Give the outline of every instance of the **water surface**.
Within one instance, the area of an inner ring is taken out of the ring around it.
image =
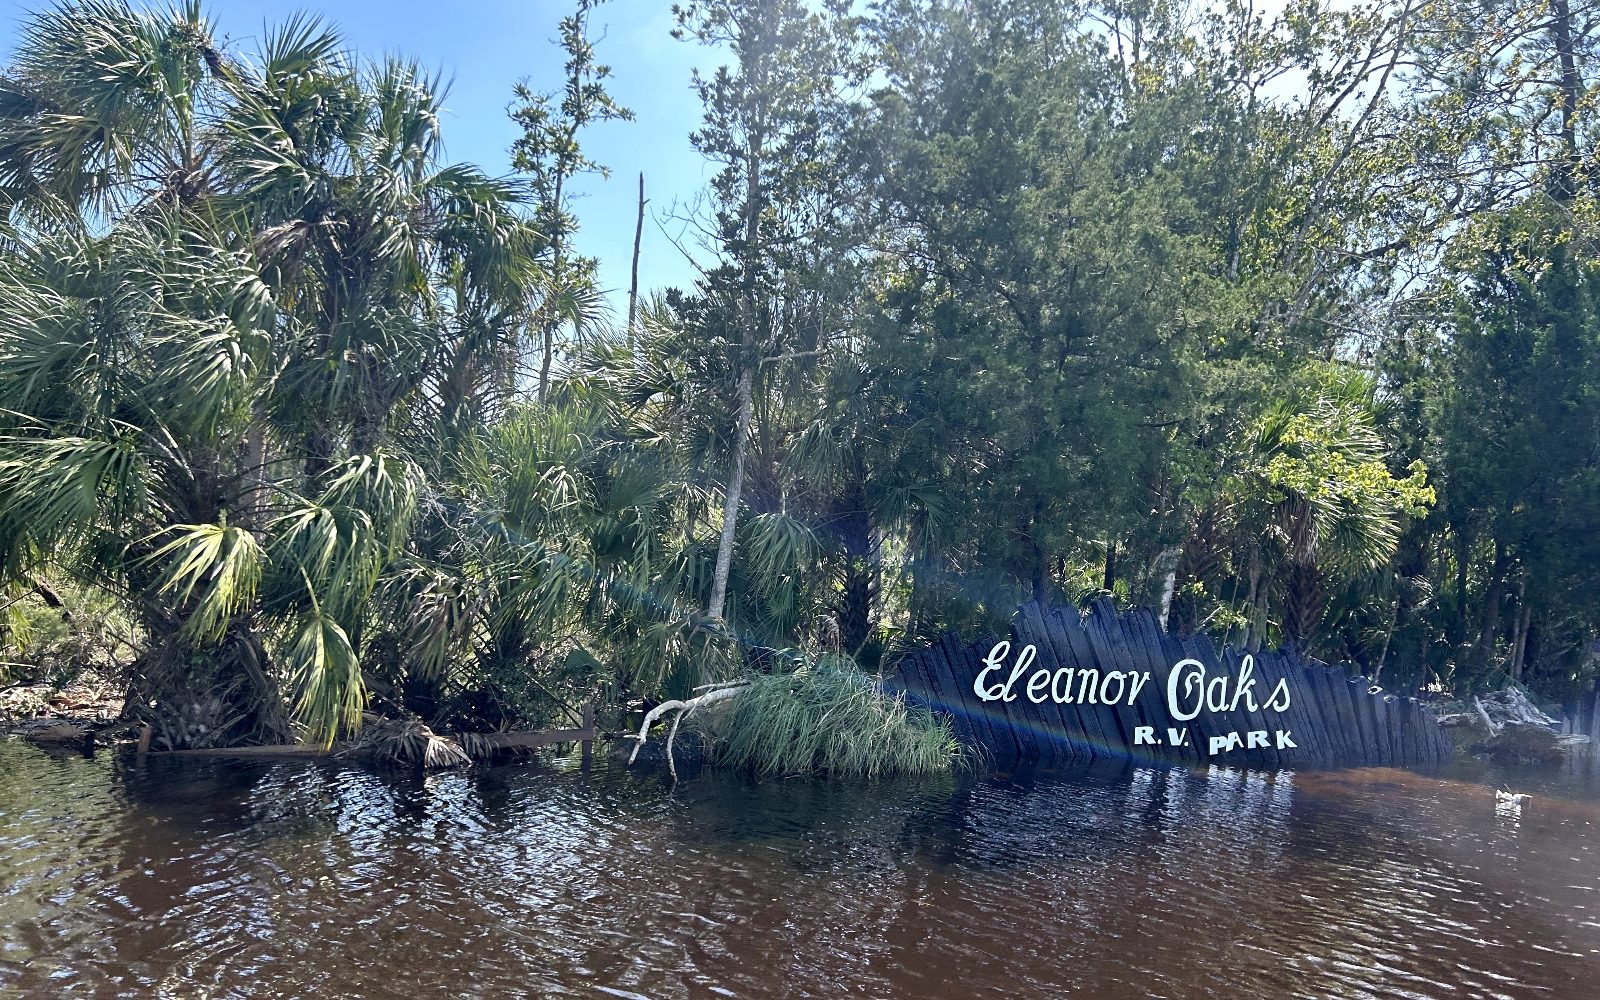
[[[24,744],[0,741],[0,996],[322,996],[835,997],[1594,997],[1600,994],[1600,786],[1590,773],[1425,775],[1381,769],[1297,774],[1135,769],[1072,775],[998,774],[944,782],[853,785],[806,779],[758,783],[707,773],[677,786],[601,762],[590,775],[557,761],[419,778],[318,763],[207,763],[50,755]],[[1534,793],[1519,809],[1496,801],[1495,782]]]

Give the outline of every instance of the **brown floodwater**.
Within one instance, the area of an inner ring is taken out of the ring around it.
[[[589,775],[561,760],[423,777],[316,763],[206,763],[53,755],[0,740],[0,995],[226,997],[335,996],[818,997],[1600,997],[1600,779],[1578,767],[1555,773],[1426,775],[1394,770],[1279,774],[1136,768],[1073,774],[992,774],[940,782],[855,785],[808,779],[760,782],[709,772],[677,785],[601,761]],[[1519,807],[1496,801],[1497,782],[1532,793]]]

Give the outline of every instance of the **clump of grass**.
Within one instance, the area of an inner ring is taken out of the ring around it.
[[[879,688],[871,677],[849,663],[810,662],[789,673],[756,676],[739,694],[700,721],[713,761],[770,776],[814,772],[854,779],[894,776],[919,776],[948,773],[967,759],[968,750],[956,740],[948,722]]]

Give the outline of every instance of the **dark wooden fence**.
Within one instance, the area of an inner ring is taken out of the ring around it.
[[[1309,765],[1403,765],[1436,763],[1449,755],[1448,740],[1431,711],[1415,699],[1374,692],[1366,679],[1287,651],[1250,653],[1255,685],[1254,709],[1247,698],[1186,721],[1172,718],[1167,695],[1170,673],[1181,660],[1197,660],[1214,676],[1237,678],[1248,654],[1228,646],[1218,651],[1206,635],[1179,637],[1166,633],[1151,610],[1139,609],[1119,615],[1110,600],[1100,600],[1084,615],[1074,608],[1045,608],[1034,602],[1020,608],[1013,619],[1009,665],[1028,644],[1037,648],[1028,676],[1041,669],[1149,674],[1140,696],[1110,704],[1029,700],[1024,678],[1012,686],[1013,699],[983,700],[973,687],[998,637],[963,643],[955,634],[900,661],[889,682],[912,699],[948,716],[962,741],[988,749],[996,758],[1082,762],[1105,758],[1235,765],[1270,768]],[[1280,711],[1264,702],[1280,680],[1286,681],[1289,701]],[[1010,667],[988,674],[990,685],[1008,680]],[[1212,737],[1228,741],[1227,747],[1213,747]]]

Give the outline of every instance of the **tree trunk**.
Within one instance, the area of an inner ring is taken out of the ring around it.
[[[1048,606],[1051,595],[1051,573],[1048,555],[1044,547],[1039,541],[1037,535],[1042,517],[1042,501],[1035,500],[1033,516],[1025,524],[1025,533],[1031,553],[1032,571],[1032,598],[1042,606]]]
[[[1576,125],[1581,87],[1581,81],[1577,70],[1569,0],[1550,0],[1551,28],[1560,70],[1559,86],[1561,107],[1560,128],[1562,140],[1562,157],[1552,174],[1552,195],[1558,200],[1569,200],[1576,195],[1580,160],[1576,135]]]
[[[241,478],[249,485],[241,493],[241,510],[235,513],[237,522],[259,536],[264,531],[269,513],[268,508],[269,498],[267,468],[269,458],[265,425],[256,419],[248,427],[244,441],[244,470]]]
[[[548,402],[548,391],[553,354],[553,343],[554,327],[552,323],[547,323],[542,334],[542,355],[538,388],[538,398],[541,403]]]
[[[545,310],[542,324],[542,353],[538,391],[539,403],[548,402],[548,391],[553,357],[554,333],[559,321],[555,308],[551,306]],[[561,237],[559,232],[564,180],[564,174],[558,170],[554,187],[552,216],[556,221],[555,231],[551,235],[552,263],[551,275],[555,293],[560,294],[560,284],[564,279]]]
[[[871,522],[862,481],[865,475],[858,462],[850,483],[836,503],[834,514],[840,537],[840,545],[845,562],[838,614],[840,644],[844,651],[857,658],[872,634],[871,614],[876,588]]]
[[[1284,631],[1297,650],[1307,650],[1322,618],[1326,603],[1320,571],[1314,563],[1305,562],[1296,564],[1290,570],[1289,589],[1284,610]],[[1253,637],[1252,649],[1259,647],[1259,637]]]
[[[1159,622],[1163,629],[1168,628],[1170,614],[1175,593],[1178,568],[1183,553],[1182,546],[1172,546],[1162,551],[1157,560],[1158,567],[1164,566],[1165,570],[1159,608]]]
[[[1519,583],[1517,598],[1518,608],[1514,636],[1510,671],[1513,679],[1521,683],[1523,675],[1527,635],[1531,620],[1531,609],[1526,600],[1527,580],[1525,575]]]
[[[738,413],[721,531],[710,599],[707,614],[710,619],[719,620],[723,619],[732,558],[737,518],[743,486],[746,449],[753,409],[753,378],[752,365],[748,362],[743,366],[737,387]]]
[[[1504,543],[1497,540],[1495,547],[1495,556],[1482,619],[1476,653],[1477,666],[1485,670],[1493,663],[1494,646],[1500,627],[1500,614],[1504,588],[1504,574],[1506,557]]]
[[[1452,646],[1455,650],[1458,662],[1464,662],[1469,651],[1468,626],[1468,608],[1469,566],[1471,547],[1470,540],[1463,529],[1456,527],[1455,532],[1455,579],[1457,599],[1454,634],[1451,638]]]
[[[739,377],[736,390],[737,422],[721,532],[708,611],[708,618],[719,621],[723,618],[738,514],[745,473],[745,457],[754,408],[753,387],[755,369],[759,362],[757,348],[756,282],[760,257],[758,244],[762,181],[761,176],[762,132],[759,127],[751,131],[745,148],[746,198],[744,209],[744,238],[742,247],[741,304],[742,349],[739,356]]]
[[[644,173],[640,172],[638,182],[638,204],[635,235],[632,256],[627,328],[627,335],[630,339],[634,336],[636,319],[638,295],[638,270],[642,238],[642,231],[646,206]]]
[[[305,437],[305,449],[304,472],[307,479],[315,480],[333,466],[334,444],[332,437],[325,428],[320,427],[307,433]]]
[[[1385,633],[1379,656],[1373,671],[1372,680],[1374,684],[1380,683],[1388,652],[1399,623],[1401,615],[1402,597],[1397,583],[1397,593],[1393,604],[1390,624]]]

